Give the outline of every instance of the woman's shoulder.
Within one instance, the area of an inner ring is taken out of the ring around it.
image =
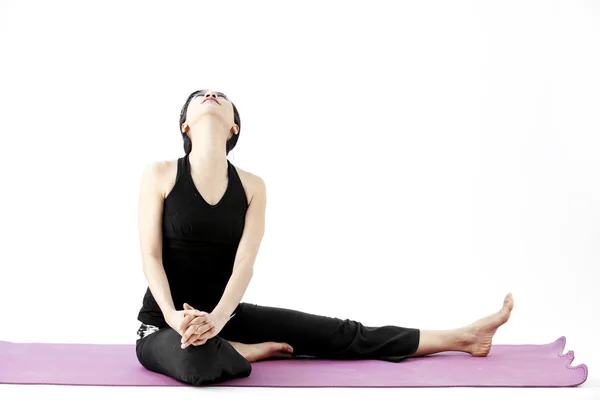
[[[177,169],[178,159],[169,159],[167,160],[162,160],[154,161],[150,163],[155,171],[156,173],[163,174],[167,174],[172,171]]]
[[[169,160],[164,160],[152,161],[146,164],[144,173],[149,175],[153,178],[157,180],[162,180],[167,179],[172,176],[176,175],[177,171],[177,167],[178,159],[171,159]]]
[[[234,165],[239,177],[246,192],[248,200],[251,201],[252,197],[257,193],[265,191],[265,183],[263,179],[258,175]]]
[[[170,159],[168,160],[161,160],[148,162],[145,166],[144,175],[144,179],[146,179],[153,182],[153,185],[162,195],[164,199],[173,187],[176,180],[178,159]]]

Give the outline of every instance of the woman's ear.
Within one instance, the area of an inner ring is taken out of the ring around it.
[[[238,133],[238,129],[239,130],[237,125],[234,125],[232,129],[230,130],[230,134],[231,133],[227,139],[228,140],[232,138],[232,137]]]

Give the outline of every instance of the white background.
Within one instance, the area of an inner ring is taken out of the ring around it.
[[[134,343],[138,311],[147,285],[142,270],[137,228],[137,202],[142,170],[147,163],[184,155],[178,124],[179,110],[192,91],[207,88],[225,92],[241,113],[240,140],[229,158],[236,166],[261,176],[267,184],[267,224],[254,275],[243,301],[357,320],[369,325],[393,324],[431,330],[460,327],[499,309],[506,293],[513,292],[516,304],[510,321],[498,331],[494,343],[550,343],[565,334],[568,350],[575,350],[574,364],[587,363],[591,375],[583,387],[568,389],[336,389],[209,390],[207,396],[246,395],[279,397],[283,394],[405,396],[474,398],[522,394],[578,398],[598,395],[600,363],[598,340],[600,237],[599,137],[600,77],[600,5],[591,1],[266,2],[262,1],[128,2],[0,1],[0,155],[1,187],[0,340],[19,342]],[[188,388],[122,388],[1,386],[0,398],[48,393],[66,398],[124,396],[134,390],[149,396],[198,396]]]

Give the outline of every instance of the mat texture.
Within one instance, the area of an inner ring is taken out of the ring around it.
[[[474,357],[460,352],[446,352],[424,357],[410,358],[398,363],[375,360],[324,360],[312,358],[301,358],[278,360],[269,360],[253,363],[251,376],[218,383],[211,386],[286,387],[523,387],[553,387],[576,386],[586,381],[588,371],[586,365],[571,366],[574,356],[572,350],[563,355],[566,338],[562,336],[554,342],[541,345],[493,345],[488,357]],[[0,341],[0,383],[13,384],[97,385],[106,386],[187,386],[169,377],[146,370],[140,365],[136,357],[134,345],[19,343]]]

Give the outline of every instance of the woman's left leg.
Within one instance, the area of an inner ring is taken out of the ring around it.
[[[514,304],[513,296],[509,293],[504,299],[502,307],[498,311],[494,313],[479,319],[471,324],[457,329],[449,330],[430,330],[432,331],[421,330],[421,335],[419,347],[414,356],[419,356],[448,351],[459,351],[468,353],[475,356],[486,356],[490,352],[493,338],[498,328],[509,320]]]
[[[317,315],[290,309],[265,306],[249,303],[241,303],[238,310],[220,334],[227,340],[249,344],[268,342],[284,342],[294,347],[293,356],[312,356],[317,358],[338,359],[375,359],[398,362],[414,354],[419,347],[420,329],[408,328],[390,325],[375,327],[366,326],[357,321]]]
[[[492,339],[498,328],[509,320],[514,304],[513,296],[509,293],[505,298],[499,311],[482,318],[467,326],[458,329],[429,331],[390,325],[379,327],[367,327],[357,321],[321,316],[283,308],[261,306],[249,303],[241,303],[238,311],[233,320],[229,322],[221,332],[221,336],[230,341],[251,345],[267,342],[286,342],[294,348],[293,356],[306,355],[321,358],[344,359],[376,359],[397,362],[409,357],[414,357],[447,351],[460,351],[469,353],[475,356],[486,356],[491,349]]]

